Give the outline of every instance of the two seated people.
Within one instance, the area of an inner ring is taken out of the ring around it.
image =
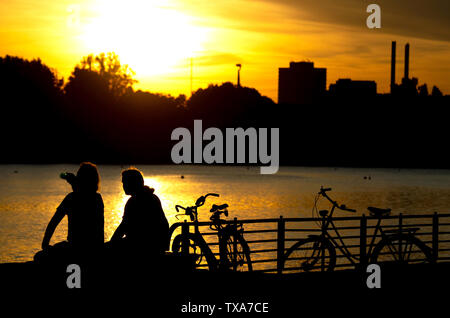
[[[93,163],[86,162],[81,164],[77,174],[66,176],[68,182],[72,185],[73,191],[66,196],[51,219],[46,229],[42,244],[42,250],[35,255],[35,261],[60,260],[74,259],[89,260],[93,261],[99,257],[113,257],[127,261],[142,259],[142,256],[149,257],[156,259],[167,251],[169,246],[169,225],[158,197],[154,194],[154,190],[145,185],[142,173],[133,167],[122,172],[122,181],[125,194],[130,195],[125,207],[122,221],[115,231],[109,242],[104,243],[104,207],[102,197],[98,191],[100,179],[97,168]],[[66,241],[50,246],[50,240],[57,226],[67,214],[68,220],[68,236]]]

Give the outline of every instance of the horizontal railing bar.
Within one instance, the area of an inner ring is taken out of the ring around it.
[[[319,232],[322,230],[320,229],[310,230],[294,229],[296,230],[289,229],[291,230],[286,229],[285,232]],[[274,230],[262,231],[254,230],[256,231],[244,231],[244,234],[249,233],[253,234],[269,232],[278,232]],[[416,235],[432,235],[432,232],[417,232],[413,234]],[[402,225],[403,229],[406,229],[416,227],[413,225]],[[440,234],[445,235],[450,234],[450,232],[440,232],[437,234]],[[343,238],[355,238],[352,236],[340,236]],[[392,226],[388,228],[397,228],[399,227],[397,226]],[[347,229],[345,228],[335,228],[338,230]],[[381,235],[377,233],[376,237],[381,237]],[[367,236],[372,237],[373,235],[369,233]],[[387,227],[383,226],[382,228],[387,228]],[[329,231],[331,230],[333,229],[329,229]],[[420,226],[422,225],[417,225]],[[335,238],[337,237],[332,237]]]
[[[217,236],[217,232],[202,232],[202,234],[201,232],[202,236]]]
[[[286,242],[290,241],[291,242],[295,242],[303,240],[308,239],[308,237],[303,237],[299,238],[286,238],[285,240]],[[341,236],[342,239],[353,239],[360,238],[360,236]],[[335,236],[331,237],[336,240],[339,238],[337,237],[333,237]],[[376,237],[381,237],[381,235],[377,235]],[[372,237],[371,235],[370,238]]]
[[[285,232],[317,232],[322,230],[320,228],[316,228],[312,229],[308,228],[309,229],[285,229]],[[402,224],[403,229],[404,228],[425,227],[432,227],[432,224]],[[361,228],[358,226],[353,227],[336,227],[337,230],[357,230]],[[399,227],[398,223],[393,225],[382,225],[379,227],[385,229],[388,228],[397,228]],[[374,226],[367,226],[367,229],[375,229],[378,227]],[[255,230],[256,231],[251,231],[252,233],[263,232],[261,229],[261,231]],[[450,232],[438,232],[441,234],[450,234]],[[276,230],[267,230],[267,232],[276,232]],[[244,233],[250,233],[250,231],[244,231]],[[328,231],[333,230],[333,228],[329,228]]]
[[[425,245],[429,244],[432,244],[434,242],[431,240],[421,240],[423,244],[424,243]]]
[[[281,219],[277,218],[272,218],[270,219],[243,219],[237,221],[240,224],[263,223],[272,223],[277,222]],[[282,218],[286,222],[314,222],[321,221],[321,218]],[[419,218],[433,218],[433,214],[413,215],[405,215],[401,214],[403,219]],[[344,221],[359,220],[363,217],[361,216],[355,217],[333,217],[333,221]],[[399,219],[399,214],[394,216],[386,216],[381,219]],[[203,221],[196,223],[200,226],[210,225],[213,223]],[[450,217],[450,214],[437,214],[438,218]],[[233,224],[235,221],[233,220],[223,220],[223,224]],[[378,220],[378,218],[370,216],[365,216],[367,220]],[[176,227],[181,226],[185,222],[178,222],[171,225]],[[195,222],[186,222],[187,226],[192,226]]]
[[[287,262],[289,262],[301,260],[306,260],[311,259],[311,256],[299,256],[295,257],[289,256],[291,257],[285,258],[286,263]],[[325,255],[324,258],[325,259],[327,260],[331,258],[331,256],[327,255]],[[322,257],[321,255],[320,258]]]
[[[344,267],[351,267],[355,266],[351,263],[344,264],[340,263],[342,264],[335,264],[335,268]]]
[[[276,247],[275,249],[266,249],[254,250],[250,250],[250,254],[259,253],[275,252],[277,251]]]
[[[319,228],[309,229],[297,229],[293,228],[295,229],[285,229],[285,232],[317,232],[322,230]],[[411,227],[430,227],[433,225],[431,224],[403,224],[402,226],[406,228]],[[342,227],[336,226],[337,231],[338,230],[348,230],[350,229],[357,230],[361,228],[359,226],[349,227]],[[383,225],[379,226],[382,228],[397,228],[399,227],[398,223],[393,225]],[[367,229],[375,229],[378,227],[374,226],[367,226]],[[331,226],[328,230],[332,230]]]
[[[408,254],[418,254],[423,252],[420,250],[415,250],[413,251],[409,251]],[[393,255],[392,252],[386,252],[385,253],[381,253],[377,254],[380,256],[385,255]],[[419,258],[416,260],[423,260],[423,261],[427,259],[425,258]],[[382,260],[378,261],[381,262],[382,262]],[[411,261],[413,260],[408,260]]]
[[[360,227],[358,226],[351,226],[347,227],[336,227],[336,229],[341,230],[347,230],[354,229],[352,230],[360,229]],[[332,230],[332,228],[328,229],[331,230]],[[367,228],[369,228],[368,226]]]
[[[415,227],[419,226],[424,227],[430,227],[432,226],[431,222],[430,224],[402,224],[402,227]],[[397,224],[381,224],[380,227],[383,228],[396,228],[400,226]],[[367,229],[373,229],[378,228],[375,226],[367,226]]]
[[[277,239],[268,239],[264,240],[247,240],[245,241],[249,244],[258,243],[264,243],[277,242]]]
[[[434,233],[430,232],[417,232],[412,235],[416,236],[420,236],[431,235]]]
[[[253,272],[262,273],[275,272],[278,270],[275,268],[273,269],[263,269],[253,270]]]
[[[276,259],[264,259],[260,260],[252,260],[253,265],[255,263],[264,263],[271,262],[275,262],[278,260]]]
[[[323,219],[319,218],[283,218],[284,221],[289,222],[315,221],[320,221]],[[404,219],[419,218],[428,218],[432,219],[434,215],[433,214],[413,215],[408,215],[402,214],[402,218]],[[344,221],[359,220],[363,217],[361,216],[357,216],[353,217],[333,217],[333,220],[338,221]],[[400,215],[396,215],[394,216],[386,216],[382,217],[382,220],[389,219],[398,219]],[[378,218],[376,217],[369,216],[365,216],[368,221],[371,220],[378,220]],[[450,217],[450,214],[438,214],[438,217],[441,218],[446,217]],[[280,219],[274,219],[274,220],[278,221]]]
[[[360,244],[356,244],[354,245],[346,245],[347,248],[360,248]]]
[[[348,256],[347,256],[343,254],[337,254],[336,257],[337,259],[341,259],[343,258],[348,259]],[[360,257],[360,254],[352,254],[352,257]]]
[[[305,271],[301,268],[303,267],[286,267],[282,270],[285,271],[296,271],[301,270],[302,272]],[[345,267],[355,267],[351,264],[336,264],[334,267],[336,268]],[[323,266],[320,264],[314,266],[312,266],[308,269],[319,269]]]
[[[275,229],[273,230],[246,230],[242,231],[246,234],[261,233],[275,233],[278,231]]]
[[[322,230],[320,228],[316,228],[314,229],[285,229],[285,232],[317,232]]]
[[[406,228],[423,227],[432,227],[432,224],[404,224],[403,222],[402,227]],[[394,228],[400,226],[397,224],[398,225],[392,224],[394,225],[383,225],[379,226],[382,228]],[[375,228],[375,225],[374,227],[371,228]]]
[[[285,242],[297,242],[301,240],[305,239],[308,237],[304,237],[302,238],[285,238]]]
[[[300,267],[285,267],[284,269],[283,267],[283,272],[295,271],[302,270],[302,268]]]

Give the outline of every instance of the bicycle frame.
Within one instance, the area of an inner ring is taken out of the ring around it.
[[[326,198],[332,205],[332,207],[329,214],[322,216],[321,235],[322,239],[325,239],[331,242],[333,246],[337,248],[351,263],[352,265],[356,265],[360,258],[352,254],[344,242],[338,230],[333,221],[333,214],[336,208],[338,208],[345,211],[356,212],[355,210],[349,209],[342,205],[340,206],[326,194],[326,189],[321,189],[319,194]],[[375,226],[375,230],[371,237],[371,241],[367,252],[367,256],[370,257],[376,244],[375,245],[375,241],[378,233],[379,232],[383,240],[387,235],[385,234],[381,225],[382,216],[379,216],[377,222]],[[328,233],[330,225],[332,230],[336,233],[337,240]]]
[[[227,246],[221,243],[227,235],[234,237],[233,233],[240,234],[241,231],[237,225],[233,224],[227,224],[225,227],[220,217],[220,212],[218,212],[217,217],[213,221],[210,228],[217,231],[219,243],[219,259],[216,258],[216,254],[214,254],[200,231],[199,226],[198,215],[197,208],[203,205],[207,196],[211,195],[215,197],[219,195],[210,193],[197,199],[195,206],[185,208],[181,206],[177,205],[176,210],[182,209],[185,210],[185,214],[190,216],[192,223],[193,221],[194,231],[193,235],[197,244],[203,252],[207,261],[208,265],[214,269],[218,269],[225,266],[225,262],[228,261],[226,256],[228,252],[223,250]],[[235,267],[238,262],[237,247],[237,242],[233,241],[233,267]],[[183,244],[187,244],[182,239],[182,250],[183,248]],[[225,255],[225,259],[221,258]]]

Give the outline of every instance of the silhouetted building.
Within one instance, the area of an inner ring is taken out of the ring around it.
[[[324,95],[326,91],[326,68],[315,68],[313,62],[290,62],[290,68],[279,68],[278,99],[278,103],[291,104],[310,104],[315,102],[319,97]]]
[[[356,81],[349,79],[340,79],[334,84],[330,84],[329,91],[330,95],[338,97],[354,98],[355,97],[369,97],[376,96],[377,92],[377,86],[375,81]]]

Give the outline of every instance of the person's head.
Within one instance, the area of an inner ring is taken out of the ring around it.
[[[137,193],[144,188],[144,179],[142,174],[138,169],[134,168],[130,168],[128,169],[123,171],[122,174],[122,179],[123,187],[125,194],[129,195],[133,195]]]
[[[100,182],[100,177],[96,165],[90,162],[82,162],[76,176],[76,183],[78,191],[89,192],[94,192],[98,191]]]

